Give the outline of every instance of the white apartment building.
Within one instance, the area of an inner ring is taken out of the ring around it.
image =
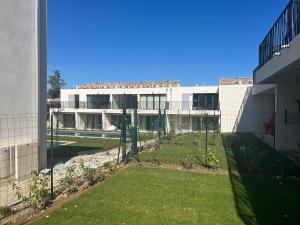
[[[1,97],[0,118],[0,186],[8,179],[16,179],[21,180],[31,175],[31,171],[37,171],[47,166],[46,140],[46,72],[46,0],[1,0],[0,3],[0,66],[0,93]]]
[[[162,114],[166,113],[167,129],[174,129],[181,132],[187,132],[205,130],[206,118],[210,130],[226,132],[232,132],[234,128],[245,95],[248,89],[252,87],[252,78],[237,78],[235,79],[221,79],[219,86],[203,86],[185,87],[181,86],[179,81],[143,82],[98,83],[80,85],[72,89],[65,89],[61,90],[61,107],[56,109],[51,109],[54,116],[54,124],[58,123],[59,129],[96,130],[109,131],[113,127],[119,128],[119,124],[124,106],[126,106],[128,117],[135,107],[138,109],[139,128],[141,132],[155,130],[158,120],[160,109]],[[227,110],[222,119],[222,110]]]
[[[274,128],[275,142],[276,149],[283,151],[293,151],[299,153],[300,147],[300,60],[300,2],[297,0],[291,0],[278,18],[275,23],[261,43],[259,47],[259,62],[257,67],[254,72],[254,82],[253,94],[258,99],[264,99],[266,104],[271,103],[274,111],[274,120],[273,124]]]

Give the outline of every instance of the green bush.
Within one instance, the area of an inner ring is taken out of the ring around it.
[[[195,161],[195,155],[193,154],[188,154],[184,159],[180,160],[180,163],[183,168],[188,169],[192,169],[194,167]]]
[[[208,153],[203,155],[204,160],[208,163],[207,164],[206,166],[210,168],[214,169],[218,168],[218,166],[220,162],[217,158],[216,153],[216,151],[214,150],[208,149]]]
[[[0,215],[3,215],[1,216],[6,217],[12,214],[13,214],[13,210],[9,207],[5,206],[0,206]]]
[[[117,172],[117,168],[116,165],[115,165],[110,162],[107,162],[103,164],[103,168],[107,171],[108,174],[115,174]]]
[[[177,145],[183,145],[183,137],[182,136],[178,136],[177,138],[176,136],[175,143]]]
[[[21,191],[21,188],[14,183],[13,184],[13,189],[14,191],[15,189],[17,198],[22,201],[28,202],[31,207],[36,211],[38,209],[46,208],[50,203],[50,197],[48,189],[48,181],[47,177],[41,176],[39,176],[37,172],[33,170],[31,179],[31,183],[29,186],[29,195],[27,196],[23,195]]]
[[[77,180],[75,173],[75,166],[69,166],[71,167],[67,167],[65,176],[62,178],[61,179],[59,183],[60,183],[63,192],[69,195],[69,194],[77,191],[76,178]]]
[[[153,132],[149,132],[147,133],[141,133],[140,136],[140,141],[148,141],[152,140],[156,138],[156,136]]]
[[[89,185],[93,185],[98,182],[103,180],[104,178],[104,176],[102,176],[102,171],[100,167],[99,168],[95,168],[85,167],[83,161],[82,163],[81,161],[80,166],[82,172],[83,178]]]

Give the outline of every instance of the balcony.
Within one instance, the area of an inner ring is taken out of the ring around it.
[[[111,107],[111,103],[109,102],[94,102],[78,101],[80,102],[72,101],[62,101],[61,104],[61,109],[110,109]]]
[[[258,67],[254,71],[254,79],[255,83],[259,83],[268,78],[273,74],[277,73],[285,67],[293,63],[293,59],[295,62],[294,53],[288,49],[293,47],[299,44],[293,44],[293,43],[300,32],[300,0],[291,0],[287,6],[276,21],[275,23],[259,46],[259,58]],[[268,66],[271,68],[264,68],[266,64],[271,61],[275,61],[272,63],[275,65]],[[278,60],[273,58],[279,58]]]
[[[281,49],[289,47],[290,42],[300,33],[300,0],[291,0],[288,5],[277,20],[274,25],[266,36],[262,42],[259,47],[259,63],[258,68],[262,67],[266,63],[275,56],[279,54]]]
[[[133,104],[128,104],[126,108],[127,109],[132,109],[137,108],[140,110],[169,110],[175,112],[180,111],[178,112],[193,111],[218,111],[219,109],[219,104],[206,104],[205,106],[202,104],[196,104],[195,102],[191,101],[176,101],[166,102],[154,103],[154,104],[147,102],[140,101],[140,102]],[[90,102],[82,101],[78,102],[70,101],[63,101],[60,105],[60,109],[119,109],[123,109],[123,103],[121,108],[121,105],[112,104],[111,102]]]

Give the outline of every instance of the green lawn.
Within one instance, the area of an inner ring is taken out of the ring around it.
[[[63,224],[76,224],[118,225],[122,224],[135,225],[185,225],[189,224],[194,225],[226,224],[230,225],[249,224],[277,225],[282,224],[299,224],[299,184],[289,181],[284,182],[274,179],[249,177],[246,181],[239,177],[233,178],[229,176],[201,174],[160,169],[154,169],[138,167],[130,167],[96,187],[83,194],[78,198],[68,203],[61,208],[51,213],[49,218],[44,218],[32,224],[47,224]]]
[[[96,150],[103,151],[114,147],[118,145],[119,141],[120,140],[110,139],[89,138],[75,137],[71,137],[59,136],[57,141],[65,141],[74,142],[73,144],[60,146],[54,149],[54,157],[57,158],[66,158],[76,156],[81,152]],[[54,137],[54,141],[56,141],[56,137]],[[48,151],[48,154],[50,154],[50,151]]]
[[[283,156],[252,134],[245,133],[235,134],[230,133],[226,134],[208,134],[208,148],[216,151],[216,155],[220,162],[218,167],[224,170],[237,171],[243,173],[250,173],[258,175],[273,176],[281,175],[281,173],[290,172],[294,169],[292,163]],[[205,152],[205,134],[187,134],[170,141],[164,141],[156,157],[161,163],[168,163],[180,165],[181,160],[192,154],[196,154],[198,159],[195,160],[195,166],[204,166],[205,162],[203,156]],[[151,162],[155,157],[155,153],[152,151],[146,151],[140,154],[140,160],[143,162]]]
[[[203,174],[156,168],[130,167],[105,181],[59,209],[51,213],[49,218],[44,218],[32,224],[100,224],[108,225],[113,224],[144,225],[193,224],[198,225],[221,224],[236,225],[241,224],[252,225],[256,224],[261,225],[300,224],[300,182],[292,179],[279,179],[278,176],[285,175],[299,175],[299,172],[287,158],[277,152],[253,135],[244,133],[245,134],[209,134],[208,141],[210,149],[216,150],[217,157],[220,161],[220,169],[228,171],[228,175]],[[196,154],[200,160],[195,162],[197,166],[203,167],[204,161],[202,157],[205,151],[205,134],[189,134],[170,141],[164,141],[156,157],[162,163],[168,163],[180,165],[181,160],[192,154]],[[98,149],[103,150],[118,144],[118,140],[103,140],[97,139],[60,137],[59,140],[72,141],[77,143],[55,149],[55,154],[61,156],[76,154],[81,151]],[[139,154],[142,162],[151,162],[154,157],[154,152],[146,151]]]

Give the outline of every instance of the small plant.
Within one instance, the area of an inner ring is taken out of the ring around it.
[[[143,142],[148,141],[155,139],[156,136],[155,135],[153,132],[147,132],[149,133],[144,133],[140,134],[140,141],[145,141]]]
[[[75,192],[77,191],[76,180],[75,170],[75,166],[69,166],[68,168],[67,166],[65,177],[61,178],[60,182],[59,182],[64,192],[68,195],[71,193]]]
[[[199,145],[200,144],[196,141],[193,142],[193,143],[195,147],[198,147]]]
[[[80,164],[80,166],[84,180],[90,185],[93,185],[98,182],[104,179],[100,170],[101,169],[95,168],[85,167],[83,161],[81,161]]]
[[[36,211],[39,209],[43,209],[47,207],[48,206],[50,202],[50,198],[48,188],[48,181],[47,177],[41,176],[39,176],[37,172],[33,170],[31,179],[31,183],[29,186],[29,194],[30,195],[26,196],[21,193],[21,188],[14,183],[13,184],[13,189],[14,191],[15,189],[17,198],[22,201],[28,202],[31,207]]]
[[[219,160],[217,159],[216,152],[215,150],[208,149],[208,150],[207,154],[204,154],[203,157],[204,159],[207,163],[207,165],[206,165],[208,168],[217,169],[219,164]]]
[[[13,210],[9,207],[7,206],[0,206],[0,215],[3,215],[1,216],[6,217],[13,214]]]
[[[170,131],[168,136],[170,140],[173,140],[176,136],[176,132],[174,128],[173,127]]]
[[[107,162],[103,164],[103,168],[107,171],[108,174],[115,174],[117,171],[117,167],[111,163],[109,162]]]
[[[175,144],[178,145],[183,145],[183,137],[181,136],[177,137],[175,140]]]
[[[195,161],[195,155],[193,154],[189,154],[182,160],[180,160],[180,163],[183,168],[188,169],[192,169],[194,167]]]
[[[156,140],[153,146],[153,155],[152,164],[154,164],[156,166],[160,166],[161,164],[159,158],[158,160],[158,156],[161,146],[161,142],[160,140]]]

